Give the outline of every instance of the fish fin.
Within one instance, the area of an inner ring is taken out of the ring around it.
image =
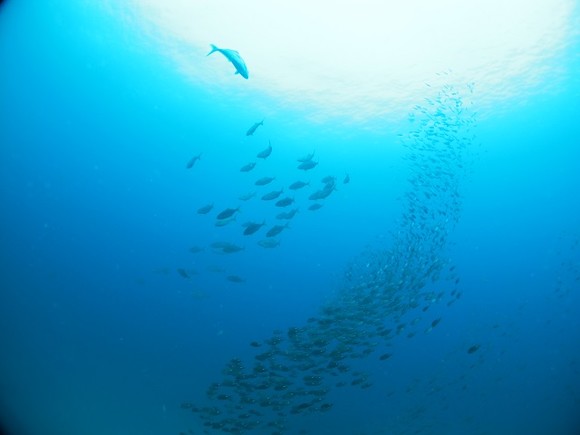
[[[210,44],[211,48],[212,48],[210,52],[206,55],[208,56],[214,52],[219,50],[219,48],[213,44]]]

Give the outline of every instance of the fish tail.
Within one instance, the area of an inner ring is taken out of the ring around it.
[[[219,50],[219,48],[213,44],[210,44],[211,48],[212,48],[210,52],[206,55],[208,56],[214,52]]]

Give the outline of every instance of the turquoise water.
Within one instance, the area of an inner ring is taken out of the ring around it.
[[[578,33],[568,32],[562,45],[534,69],[547,72],[528,91],[492,101],[492,92],[511,93],[509,83],[498,91],[454,71],[433,72],[428,86],[421,82],[404,103],[385,100],[381,115],[331,103],[261,86],[263,77],[246,58],[250,75],[246,82],[218,52],[206,58],[211,40],[191,53],[191,68],[216,72],[215,84],[188,74],[134,22],[90,2],[38,1],[25,4],[9,0],[0,6],[0,172],[1,181],[0,418],[4,434],[177,434],[181,433],[396,434],[576,434],[580,427],[580,196],[580,63]],[[221,210],[240,207],[231,223],[216,227]],[[298,159],[312,153],[316,168],[298,170]],[[243,235],[245,222],[266,223],[255,234]],[[289,221],[275,217],[294,208],[299,212]],[[280,197],[268,202],[260,196],[283,189]],[[255,157],[272,142],[272,154],[265,159]],[[289,226],[271,238],[266,232],[288,222]],[[297,180],[311,183],[298,191],[288,187]],[[255,186],[256,179],[275,176],[267,186]],[[285,196],[295,201],[288,207],[274,205]],[[265,120],[251,137],[245,134],[254,123]],[[580,16],[575,9],[569,19],[572,31]],[[328,196],[317,201],[308,198],[317,191]],[[239,169],[252,161],[257,165],[247,173]],[[214,204],[208,214],[197,213],[206,204]],[[256,195],[246,201],[238,198],[254,191]],[[188,170],[188,161],[202,154]]]

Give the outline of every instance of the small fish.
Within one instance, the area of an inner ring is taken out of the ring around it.
[[[271,238],[267,238],[269,239],[260,240],[258,243],[258,245],[264,248],[269,249],[277,247],[280,243],[279,240]]]
[[[269,141],[269,147],[264,150],[258,153],[256,156],[259,158],[265,159],[271,155],[272,149],[271,143]]]
[[[275,178],[276,177],[262,177],[254,183],[255,185],[260,186],[266,185],[272,182]]]
[[[264,121],[263,119],[261,122],[257,122],[255,123],[247,130],[246,135],[247,136],[252,136],[258,128],[258,127],[263,125]]]
[[[221,53],[233,64],[236,69],[236,73],[234,74],[239,74],[246,79],[250,77],[245,63],[238,52],[234,50],[228,49],[222,49],[210,43],[211,49],[207,56],[208,56],[217,51]]]
[[[284,224],[286,225],[276,225],[269,229],[267,233],[266,232],[266,237],[270,238],[275,236],[282,232],[284,229],[288,228],[288,224]]]
[[[313,150],[313,152],[302,157],[298,159],[296,160],[301,163],[311,161],[313,158],[315,153]]]
[[[479,344],[475,344],[468,348],[467,352],[470,354],[472,354],[476,352],[480,347],[480,345]]]
[[[309,182],[297,181],[296,181],[289,186],[289,189],[293,190],[297,190],[309,185],[310,184]]]
[[[269,200],[273,200],[277,198],[283,193],[283,189],[282,189],[278,191],[272,191],[262,196],[261,199],[264,200],[268,201]]]
[[[189,250],[189,252],[194,254],[197,253],[201,252],[205,249],[204,248],[197,246],[192,246]]]
[[[225,209],[217,215],[217,219],[220,220],[226,219],[232,217],[235,213],[239,211],[239,207],[237,208],[227,208]]]
[[[266,224],[265,220],[262,223],[248,222],[244,224],[245,228],[243,232],[244,235],[251,235],[257,232],[260,228]]]
[[[199,208],[197,211],[198,214],[206,214],[210,212],[213,208],[213,203],[211,203]]]
[[[192,157],[186,165],[187,170],[188,169],[191,169],[198,160],[200,160],[202,154],[201,153],[197,155],[193,157]]]
[[[229,275],[225,278],[229,281],[235,283],[244,283],[247,281],[241,277],[237,275]]]
[[[298,211],[298,209],[297,208],[287,212],[283,212],[279,213],[276,217],[278,219],[284,219],[288,220],[293,218],[296,214]]]
[[[214,225],[217,227],[223,227],[227,225],[236,221],[236,217],[235,216],[230,218],[218,220],[217,219]]]
[[[244,194],[239,196],[239,199],[243,201],[247,201],[253,198],[256,194],[255,192],[248,192],[250,193]]]
[[[242,172],[248,172],[252,170],[255,166],[256,164],[255,162],[251,162],[241,167],[240,170]]]
[[[319,209],[323,207],[323,205],[319,203],[315,203],[308,207],[308,210],[313,211],[319,210]]]
[[[226,242],[215,242],[211,244],[211,247],[218,252],[225,253],[225,254],[234,253],[238,252],[245,249],[245,248],[237,245]]]
[[[350,181],[350,177],[348,173],[347,173],[344,178],[343,180],[343,184],[348,184]]]
[[[280,200],[275,203],[275,206],[280,207],[286,207],[293,203],[294,201],[294,199],[289,197],[287,197]]]
[[[180,276],[185,279],[189,279],[190,277],[186,271],[186,270],[182,268],[178,268],[177,271]]]
[[[318,200],[327,198],[335,189],[333,185],[329,188],[328,189],[328,184],[327,186],[321,190],[319,190],[315,192],[309,196],[309,200]]]
[[[379,358],[379,360],[385,360],[389,359],[392,355],[390,353],[386,353],[382,355]]]
[[[322,183],[327,184],[334,184],[337,177],[331,176],[330,175],[325,177],[321,180]]]
[[[297,166],[298,169],[306,171],[312,169],[317,166],[318,162],[316,162],[312,160],[308,160],[308,161],[303,162]]]

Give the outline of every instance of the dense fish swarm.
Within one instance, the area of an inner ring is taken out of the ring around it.
[[[444,255],[449,232],[459,219],[461,207],[459,183],[463,173],[463,152],[474,139],[470,134],[475,118],[465,107],[460,93],[452,86],[444,86],[436,97],[423,106],[416,106],[411,120],[413,127],[404,140],[411,169],[400,226],[392,235],[392,247],[361,254],[346,270],[343,287],[320,310],[319,314],[301,325],[275,332],[267,339],[249,343],[256,353],[253,360],[231,359],[222,370],[223,378],[207,387],[207,401],[199,405],[184,403],[182,407],[197,414],[210,432],[283,434],[292,429],[292,420],[297,414],[330,412],[334,408],[328,393],[334,388],[349,387],[370,388],[373,380],[369,374],[351,369],[354,361],[372,356],[387,364],[396,354],[385,352],[385,345],[400,334],[414,335],[417,322],[406,322],[406,315],[412,311],[426,312],[430,305],[445,300],[451,305],[460,295],[457,286],[459,281]],[[329,178],[316,196],[330,194],[334,188],[335,180]],[[432,285],[439,281],[445,282],[447,291],[435,292]],[[442,321],[439,317],[429,320],[428,332]],[[475,344],[466,351],[475,352],[480,346]],[[300,160],[311,162],[312,155]]]

